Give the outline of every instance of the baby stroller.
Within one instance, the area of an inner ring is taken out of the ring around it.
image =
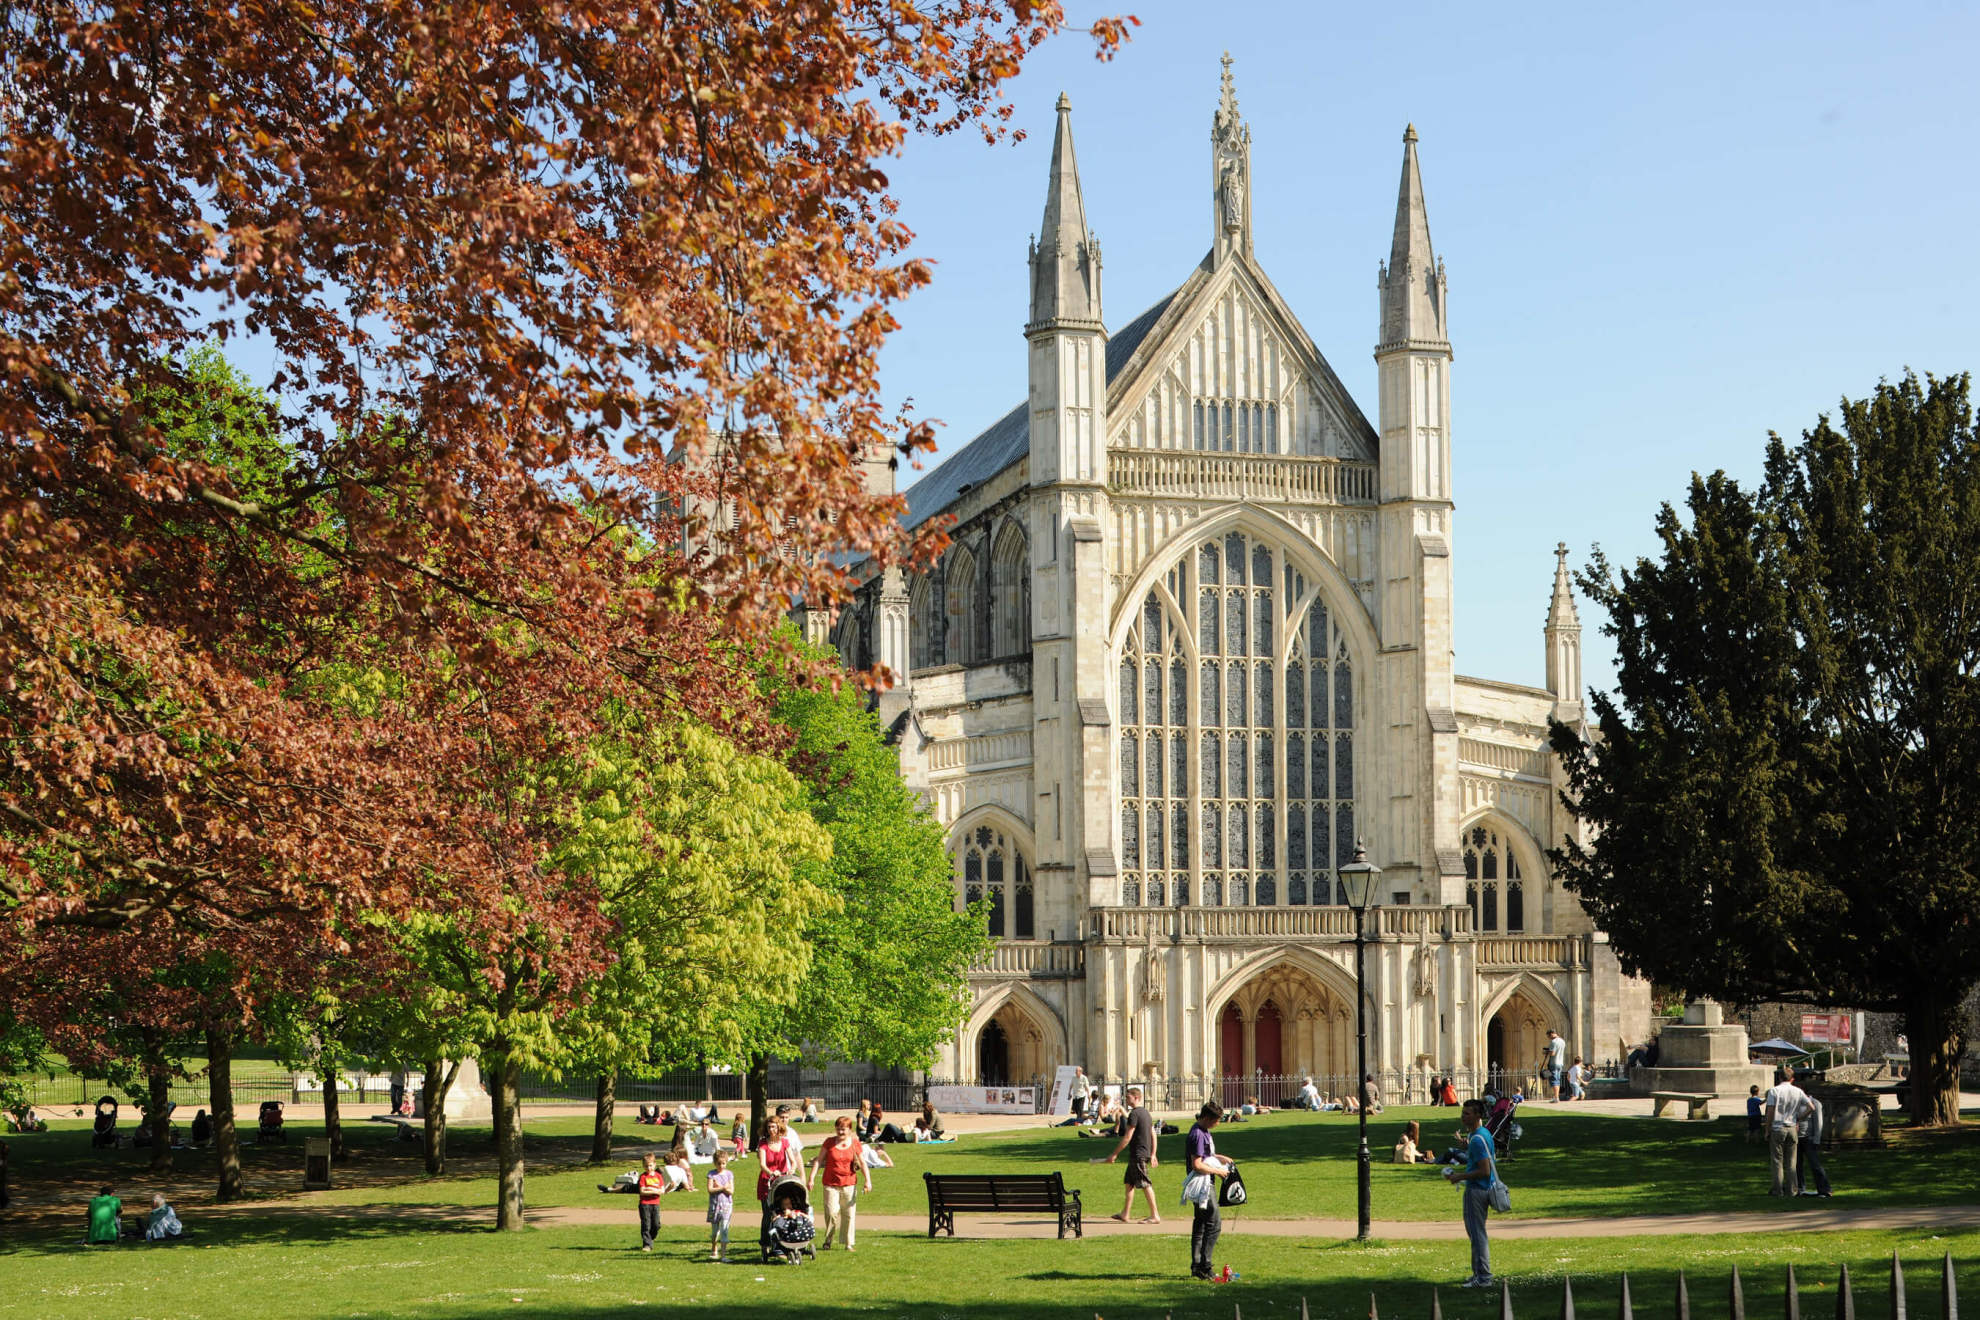
[[[1510,1160],[1515,1157],[1517,1140],[1524,1134],[1521,1126],[1514,1117],[1520,1100],[1518,1096],[1500,1097],[1488,1114],[1484,1126],[1492,1137],[1494,1145],[1494,1158],[1498,1160]]]
[[[760,1240],[765,1264],[801,1264],[808,1259],[815,1260],[815,1226],[811,1218],[805,1184],[796,1177],[783,1177],[771,1185],[768,1203],[773,1208]]]
[[[259,1109],[257,1142],[261,1144],[286,1144],[282,1103],[274,1100],[262,1101]]]
[[[122,1144],[115,1130],[120,1105],[115,1098],[106,1094],[96,1102],[91,1148],[116,1148]]]

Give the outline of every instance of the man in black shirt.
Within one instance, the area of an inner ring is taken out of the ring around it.
[[[1147,1194],[1149,1214],[1141,1223],[1157,1224],[1161,1222],[1149,1169],[1157,1164],[1155,1123],[1143,1103],[1143,1092],[1139,1086],[1130,1086],[1126,1093],[1130,1109],[1126,1122],[1126,1130],[1107,1162],[1112,1164],[1125,1149],[1129,1157],[1124,1177],[1126,1192],[1123,1211],[1111,1218],[1128,1223],[1137,1188]]]

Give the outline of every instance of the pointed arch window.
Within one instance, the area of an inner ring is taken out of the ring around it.
[[[941,663],[942,645],[940,637],[941,621],[935,606],[937,591],[932,574],[924,574],[915,578],[910,588],[910,668],[920,670]]]
[[[992,623],[990,656],[996,658],[1022,655],[1030,651],[1030,582],[1028,540],[1015,522],[1008,522],[1000,533],[992,554],[991,589]]]
[[[970,831],[957,851],[959,897],[965,906],[987,901],[987,931],[993,938],[1035,939],[1035,897],[1033,877],[1027,860],[1006,830],[985,824]]]
[[[1468,833],[1463,857],[1467,888],[1467,901],[1472,909],[1475,929],[1484,932],[1526,933],[1527,929],[1521,865],[1508,840],[1496,827],[1477,825]]]
[[[977,560],[966,550],[957,550],[951,555],[945,575],[946,619],[946,664],[971,664],[984,658],[978,605]]]
[[[1119,657],[1116,764],[1122,903],[1300,906],[1336,901],[1333,869],[1351,858],[1356,788],[1368,769],[1357,763],[1354,678],[1345,636],[1316,591],[1278,545],[1246,533],[1235,532],[1197,544],[1144,596]],[[1256,411],[1251,432],[1254,448],[1263,441]]]

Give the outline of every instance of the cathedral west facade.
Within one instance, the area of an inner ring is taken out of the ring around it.
[[[1251,132],[1240,116],[1227,61],[1209,141],[1209,251],[1169,295],[1129,319],[1110,318],[1102,296],[1102,256],[1082,200],[1068,103],[1060,97],[1041,230],[1029,253],[1028,398],[906,491],[910,524],[949,518],[952,545],[929,573],[876,576],[832,624],[831,638],[853,664],[886,663],[905,680],[880,699],[908,777],[949,829],[959,901],[985,900],[996,949],[971,975],[974,1003],[935,1074],[976,1082],[1023,1082],[1071,1062],[1108,1077],[1350,1076],[1355,1066],[1353,924],[1335,877],[1360,840],[1381,871],[1366,958],[1370,1065],[1391,1079],[1501,1066],[1530,1071],[1550,1026],[1590,1061],[1617,1057],[1647,1020],[1648,988],[1624,976],[1601,934],[1549,871],[1544,848],[1578,827],[1559,805],[1560,771],[1546,744],[1547,720],[1581,718],[1580,632],[1563,558],[1554,566],[1543,689],[1456,674],[1451,631],[1456,522],[1445,274],[1431,247],[1414,131],[1406,132],[1394,234],[1379,280],[1376,423],[1372,425],[1274,287],[1251,245]]]

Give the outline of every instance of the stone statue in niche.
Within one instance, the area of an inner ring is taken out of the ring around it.
[[[1227,160],[1222,166],[1219,184],[1222,226],[1228,231],[1234,231],[1242,226],[1240,187],[1240,173],[1236,160]]]
[[[1165,997],[1166,977],[1165,959],[1161,950],[1151,945],[1147,950],[1142,966],[1142,994],[1145,1002],[1159,1002]]]
[[[1422,998],[1434,997],[1437,987],[1437,959],[1436,950],[1426,942],[1420,945],[1414,960],[1414,972],[1415,994]]]

